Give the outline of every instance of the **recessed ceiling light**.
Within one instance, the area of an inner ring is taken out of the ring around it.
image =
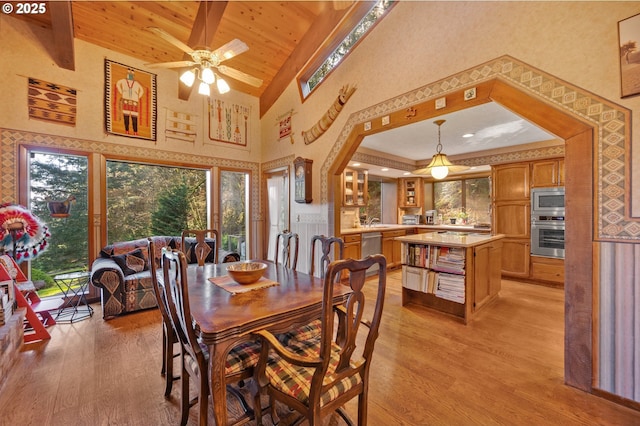
[[[387,168],[382,168],[381,171],[386,172],[390,170]]]
[[[462,136],[464,138],[469,138],[474,136],[474,134],[472,133],[467,133]]]
[[[355,167],[357,167],[361,165],[360,163],[353,163],[352,165]]]
[[[405,172],[402,174],[406,176],[412,174],[409,172]]]

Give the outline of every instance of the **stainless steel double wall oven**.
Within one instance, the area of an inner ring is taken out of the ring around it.
[[[549,188],[531,188],[531,255],[558,258],[564,258],[565,234],[565,187],[551,187]]]

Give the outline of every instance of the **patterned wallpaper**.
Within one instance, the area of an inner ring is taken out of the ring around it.
[[[491,79],[500,78],[554,107],[593,125],[597,134],[597,145],[595,155],[597,174],[595,188],[595,204],[597,209],[596,240],[640,240],[640,223],[630,219],[625,215],[627,207],[625,197],[632,195],[625,177],[630,171],[630,150],[630,112],[625,108],[532,67],[507,55],[496,59],[351,114],[321,168],[321,203],[328,203],[328,172],[353,129],[375,118],[406,109],[413,105],[438,98],[450,92],[457,91]],[[516,154],[504,154],[488,158],[460,161],[469,165],[528,160],[536,153],[524,151]]]

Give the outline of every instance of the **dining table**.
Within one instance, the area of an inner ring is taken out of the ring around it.
[[[212,396],[213,410],[216,425],[227,425],[227,394],[225,378],[225,364],[228,353],[238,343],[253,339],[252,333],[256,331],[266,329],[275,333],[286,331],[320,317],[323,295],[323,279],[268,261],[259,261],[268,265],[261,280],[265,285],[255,289],[243,288],[239,285],[234,285],[228,276],[227,267],[239,262],[198,265],[193,263],[187,267],[188,292],[191,314],[198,334],[204,344],[208,346],[210,354],[209,382]],[[334,306],[344,303],[351,291],[350,286],[339,284],[335,285],[333,302]]]

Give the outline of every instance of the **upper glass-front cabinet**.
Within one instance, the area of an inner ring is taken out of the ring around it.
[[[367,172],[362,170],[349,169],[345,169],[343,176],[343,206],[349,206],[358,207],[367,205]]]

